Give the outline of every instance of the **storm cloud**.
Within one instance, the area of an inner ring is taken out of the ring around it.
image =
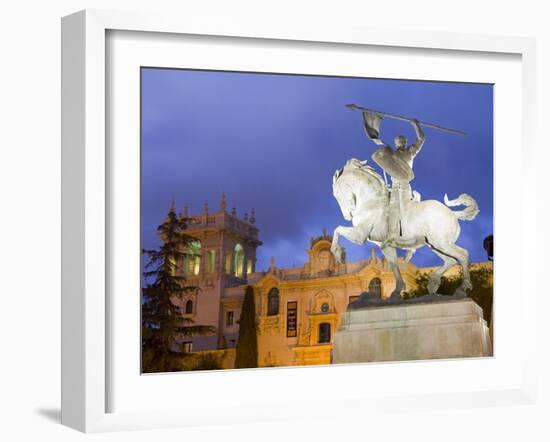
[[[369,159],[375,147],[365,136],[361,123],[360,113],[348,110],[344,104],[352,103],[449,127],[466,132],[464,137],[426,128],[426,144],[415,160],[415,180],[410,184],[426,199],[442,199],[446,192],[451,199],[466,191],[478,201],[481,212],[474,222],[461,222],[462,231],[458,243],[469,249],[473,261],[487,260],[481,241],[493,231],[493,90],[492,85],[414,81],[144,68],[142,73],[142,241],[145,248],[159,244],[155,232],[173,198],[179,210],[188,205],[190,214],[201,213],[206,201],[212,212],[217,211],[221,193],[225,192],[229,208],[236,207],[240,217],[254,207],[263,245],[258,250],[258,269],[268,268],[270,256],[276,257],[277,265],[285,267],[304,264],[310,237],[320,235],[325,227],[330,233],[337,225],[346,224],[332,194],[332,174],[350,158]],[[403,134],[413,141],[414,131],[409,123],[385,119],[381,126],[382,138],[390,143],[396,134]],[[370,245],[357,246],[343,240],[349,260],[363,259],[370,255]],[[439,265],[439,259],[428,250],[422,250],[413,258],[416,265]]]

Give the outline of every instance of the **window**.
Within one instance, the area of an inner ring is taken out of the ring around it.
[[[375,294],[380,297],[381,295],[381,281],[380,279],[376,277],[371,280],[368,287],[368,291],[371,293]]]
[[[215,272],[216,268],[216,250],[209,250],[207,253],[207,265],[206,263],[207,271],[208,273],[212,273]]]
[[[235,249],[235,259],[234,257],[235,263],[234,267],[235,269],[235,276],[241,278],[243,277],[244,267],[244,250],[241,244],[236,244]]]
[[[230,326],[234,325],[234,311],[227,311],[226,314],[226,326]]]
[[[177,275],[177,263],[176,259],[172,256],[171,255],[168,259],[169,273],[173,276]]]
[[[193,312],[193,302],[192,300],[188,300],[185,305],[185,314],[192,314]]]
[[[273,288],[269,291],[268,298],[268,308],[267,315],[269,316],[278,315],[279,313],[279,291],[277,288]]]
[[[198,240],[194,240],[189,243],[187,248],[187,252],[186,263],[187,261],[186,270],[186,274],[189,276],[194,276],[199,275],[200,270],[201,248],[201,242]]]
[[[182,343],[182,351],[185,353],[191,353],[192,351],[193,342],[191,341],[186,341]]]
[[[318,343],[330,343],[331,337],[331,327],[330,323],[323,323],[319,324],[319,338]]]
[[[253,274],[253,269],[252,260],[249,259],[247,262],[247,275],[251,274],[252,272]]]
[[[355,296],[350,296],[349,299],[349,303],[347,304],[350,304],[358,300],[361,297],[358,295],[353,295]]]

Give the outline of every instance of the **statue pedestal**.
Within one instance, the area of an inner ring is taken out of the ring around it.
[[[464,298],[459,300],[450,300],[411,304],[372,307],[346,312],[342,317],[342,322],[334,337],[333,363],[346,363],[454,358],[492,356],[492,346],[487,325],[481,309],[472,299]]]

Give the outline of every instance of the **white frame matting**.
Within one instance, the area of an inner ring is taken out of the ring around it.
[[[106,120],[111,111],[107,106],[109,86],[106,82],[107,52],[106,36],[108,31],[139,31],[194,36],[242,37],[296,43],[360,45],[382,48],[421,48],[446,51],[468,51],[483,59],[483,54],[508,54],[521,57],[521,110],[514,109],[514,122],[521,115],[521,131],[517,137],[522,149],[517,149],[522,176],[531,176],[535,167],[534,119],[535,99],[535,45],[532,39],[405,31],[395,31],[322,25],[293,26],[282,24],[276,26],[246,21],[221,23],[199,20],[195,17],[171,17],[94,10],[78,12],[62,20],[62,354],[62,423],[85,432],[253,421],[316,416],[357,415],[372,412],[447,408],[532,403],[535,399],[535,309],[536,279],[529,272],[529,256],[535,256],[535,242],[522,240],[528,232],[536,229],[536,189],[525,185],[516,191],[522,205],[518,215],[519,232],[513,244],[524,296],[499,288],[500,292],[517,297],[518,318],[523,318],[517,326],[522,339],[521,368],[507,384],[451,393],[430,388],[423,393],[376,395],[376,399],[361,392],[311,396],[307,401],[254,403],[251,399],[235,398],[228,404],[210,393],[208,413],[199,407],[194,412],[178,407],[150,410],[118,410],[108,404],[111,390],[110,365],[113,360],[107,330],[113,319],[108,296],[109,272],[108,246],[117,232],[109,227],[113,211],[108,172],[111,153],[107,151]],[[256,392],[269,376],[287,381],[294,377],[307,377],[313,373],[328,373],[337,367],[263,370],[192,374],[193,383],[206,376],[213,385],[223,386],[220,376],[226,381],[236,381],[244,376]],[[337,368],[360,381],[363,365]],[[163,384],[177,381],[177,376],[165,375]],[[496,249],[505,242],[505,238],[496,242]],[[495,148],[502,139],[495,138]],[[464,364],[477,364],[474,359]],[[403,374],[408,365],[402,363]],[[501,328],[508,325],[496,322]],[[441,360],[439,364],[453,364]]]

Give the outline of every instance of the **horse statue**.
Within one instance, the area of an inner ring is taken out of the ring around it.
[[[333,194],[338,202],[344,218],[352,223],[352,227],[338,226],[334,231],[331,250],[338,263],[343,263],[345,254],[344,249],[338,242],[341,236],[358,245],[368,241],[379,246],[393,273],[396,281],[396,286],[389,299],[394,300],[401,299],[405,286],[397,261],[397,249],[407,250],[406,260],[409,261],[418,248],[427,246],[443,260],[443,265],[429,276],[428,291],[430,295],[436,294],[441,282],[441,278],[448,269],[458,262],[463,268],[463,281],[455,294],[464,296],[466,291],[472,289],[469,271],[469,252],[455,244],[460,234],[460,227],[458,220],[472,221],[479,212],[477,202],[469,195],[464,193],[454,200],[449,200],[446,193],[444,199],[445,205],[435,200],[420,201],[417,194],[401,208],[401,235],[396,239],[391,239],[388,231],[389,191],[380,175],[364,161],[350,159],[343,168],[336,170],[333,179]],[[465,206],[464,210],[454,211],[448,207]]]

